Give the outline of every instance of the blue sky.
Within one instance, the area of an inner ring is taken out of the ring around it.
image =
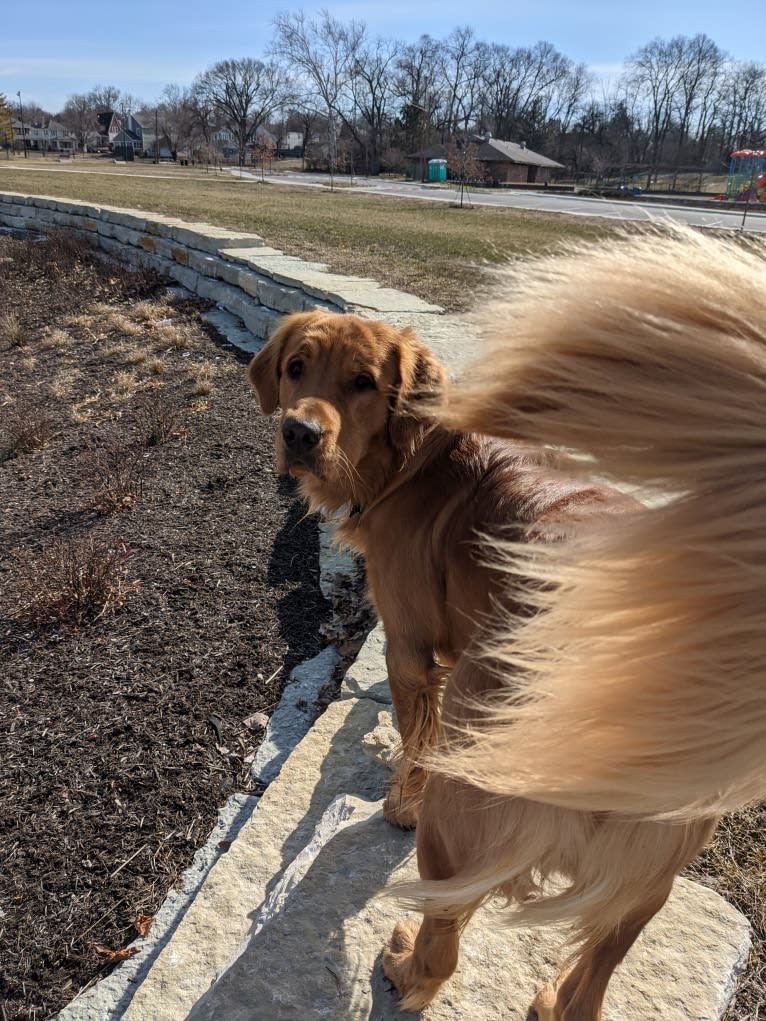
[[[301,8],[309,14],[325,6],[339,19],[362,18],[374,34],[411,41],[424,32],[442,38],[458,25],[471,24],[480,38],[516,46],[546,40],[574,61],[586,63],[597,75],[614,76],[625,58],[655,36],[707,34],[737,60],[766,61],[766,19],[762,2],[743,0],[728,5],[721,0],[583,0],[525,0],[422,3],[417,0],[383,0],[292,5],[273,0],[205,0],[139,0],[117,5],[104,0],[8,0],[0,24],[0,92],[13,99],[19,89],[25,102],[34,102],[55,112],[71,93],[87,91],[96,84],[112,84],[151,103],[168,82],[188,86],[196,74],[220,59],[262,55],[271,37],[271,19],[276,12]]]

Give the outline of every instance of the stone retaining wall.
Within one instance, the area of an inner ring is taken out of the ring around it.
[[[14,193],[0,193],[0,226],[41,231],[57,227],[92,239],[101,249],[131,263],[152,267],[201,297],[213,301],[222,310],[237,317],[252,336],[254,351],[270,333],[282,314],[320,308],[336,312],[354,312],[372,318],[441,316],[444,310],[411,295],[379,285],[372,280],[330,273],[325,265],[298,259],[266,245],[258,235],[141,211]]]

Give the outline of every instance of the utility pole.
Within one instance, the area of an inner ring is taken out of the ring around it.
[[[158,108],[155,104],[155,156],[154,163],[158,165],[160,161],[159,156],[159,146],[158,123]]]
[[[22,145],[25,159],[28,158],[25,136],[25,131],[23,117],[23,110],[21,98],[21,92],[17,90],[17,96],[19,100],[20,119],[21,123]]]

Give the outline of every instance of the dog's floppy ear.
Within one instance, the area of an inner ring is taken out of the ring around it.
[[[313,312],[292,314],[284,318],[260,352],[250,362],[248,368],[248,379],[258,396],[262,414],[271,415],[279,405],[280,361],[286,343],[293,334],[300,331],[317,314]]]
[[[427,346],[419,341],[412,330],[406,328],[399,332],[397,348],[399,385],[394,389],[389,426],[389,434],[392,445],[407,454],[413,451],[428,426],[428,418],[420,412],[419,406],[427,403],[439,393],[447,381],[446,372]]]

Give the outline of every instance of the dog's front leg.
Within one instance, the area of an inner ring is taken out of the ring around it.
[[[389,683],[401,738],[401,756],[388,789],[383,808],[385,818],[391,823],[404,828],[412,828],[416,825],[427,774],[420,764],[424,753],[432,746],[438,733],[440,692],[445,676],[445,669],[435,664],[432,649],[417,648],[389,638],[386,655]]]

